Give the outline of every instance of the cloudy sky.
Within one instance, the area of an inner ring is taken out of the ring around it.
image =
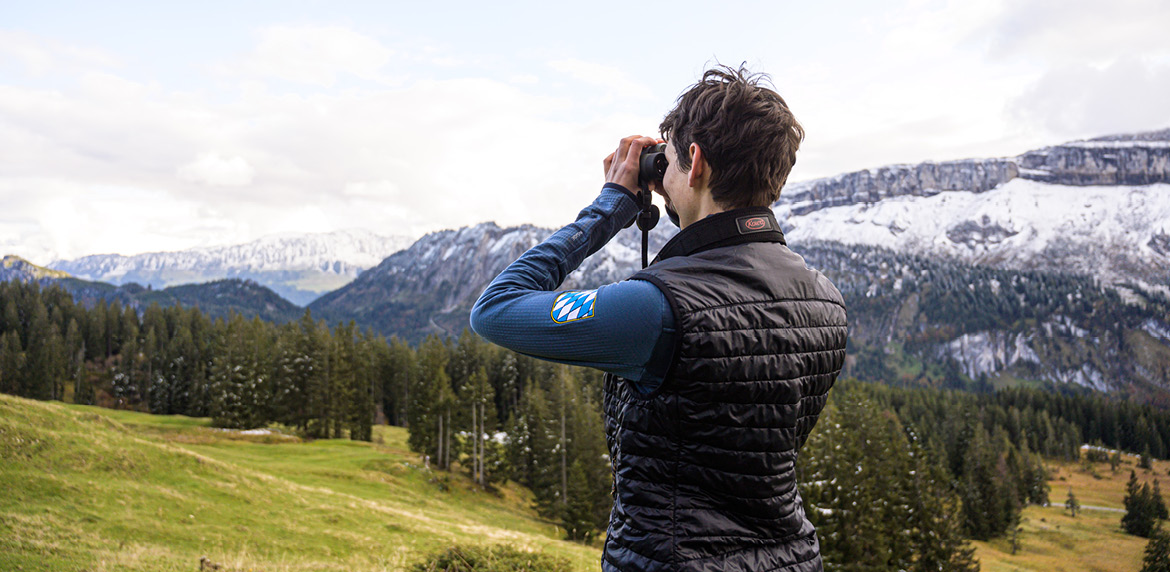
[[[1170,0],[1067,0],[848,2],[708,2],[532,3],[279,1],[267,2],[16,2],[0,0],[0,254],[20,254],[38,263],[96,253],[126,254],[245,242],[265,235],[364,228],[383,234],[411,235],[482,222],[555,226],[568,222],[595,195],[602,181],[601,161],[625,134],[652,134],[676,97],[712,63],[740,64],[769,74],[808,132],[791,180],[803,180],[889,163],[1009,155],[1070,139],[1170,127]]]

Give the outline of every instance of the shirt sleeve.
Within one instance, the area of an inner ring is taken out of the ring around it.
[[[581,211],[575,222],[559,230],[511,264],[487,287],[471,311],[471,327],[478,334],[496,344],[530,356],[566,364],[593,367],[634,381],[637,389],[649,392],[660,383],[669,365],[674,336],[674,317],[665,295],[651,282],[631,280],[605,285],[595,290],[572,292],[556,291],[567,275],[577,268],[586,257],[596,252],[637,215],[638,206],[631,192],[616,184],[607,184],[593,204]]]

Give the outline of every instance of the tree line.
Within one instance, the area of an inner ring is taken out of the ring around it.
[[[538,511],[563,526],[567,537],[588,541],[605,528],[611,502],[611,478],[600,414],[602,382],[599,372],[544,362],[496,347],[468,332],[457,338],[430,336],[415,348],[396,338],[385,339],[342,322],[330,328],[307,312],[299,321],[278,325],[236,315],[213,320],[196,309],[151,306],[140,312],[113,303],[75,304],[69,294],[57,288],[13,282],[0,283],[0,390],[27,397],[86,403],[160,413],[211,417],[217,426],[248,428],[282,423],[309,438],[371,439],[374,423],[407,426],[410,446],[432,471],[462,471],[486,489],[509,478],[532,489]],[[927,389],[911,389],[841,379],[797,464],[810,517],[824,533],[826,563],[845,563],[866,553],[907,569],[930,569],[937,562],[962,570],[970,560],[965,539],[995,537],[1010,529],[1027,503],[1047,503],[1046,475],[1039,457],[1073,459],[1087,440],[1163,456],[1168,415],[1149,407],[1078,395],[1056,395],[1022,388],[983,394]]]
[[[0,282],[0,392],[155,413],[210,417],[214,426],[245,429],[280,423],[308,438],[345,438],[370,441],[375,422],[408,427],[410,447],[421,455],[428,467],[445,472],[459,467],[484,488],[510,478],[532,489],[540,513],[561,523],[569,537],[587,541],[608,521],[610,478],[600,414],[601,378],[597,372],[539,361],[491,345],[467,331],[457,339],[431,336],[415,348],[396,338],[388,339],[358,330],[352,322],[328,327],[306,311],[300,320],[279,325],[234,314],[213,320],[197,309],[153,304],[140,311],[115,302],[95,301],[90,308],[76,303],[68,292],[56,286],[44,288],[35,283]]]

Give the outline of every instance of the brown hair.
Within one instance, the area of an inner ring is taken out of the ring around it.
[[[754,206],[768,206],[777,200],[795,161],[795,155],[805,133],[783,99],[771,85],[767,75],[750,73],[743,65],[738,69],[719,65],[704,72],[702,79],[679,97],[674,108],[665,117],[659,127],[661,135],[674,146],[682,171],[691,169],[689,149],[691,142],[698,145],[712,170],[710,185],[712,197],[719,206],[727,209]]]

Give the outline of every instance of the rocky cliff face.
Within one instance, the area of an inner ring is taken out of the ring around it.
[[[1145,185],[1170,181],[1170,140],[1091,140],[1071,143],[1028,152],[1018,158],[1020,176],[1029,179],[1059,184],[1080,186],[1097,185]]]
[[[989,190],[1016,177],[1019,169],[1014,161],[1006,159],[975,159],[937,163],[929,162],[913,165],[895,165],[865,170],[807,182],[795,183],[785,188],[776,206],[795,215],[803,215],[823,208],[862,203],[875,203],[884,199],[901,196],[930,196],[946,191],[964,191],[981,192]]]
[[[1170,181],[1170,129],[1152,132],[1110,136],[1068,143],[1028,152],[1015,158],[962,160],[946,162],[927,162],[914,165],[892,165],[788,185],[775,205],[776,211],[798,216],[826,208],[856,204],[874,204],[884,199],[902,196],[931,196],[947,191],[985,192],[1016,178],[1073,186],[1118,185],[1145,185]]]

